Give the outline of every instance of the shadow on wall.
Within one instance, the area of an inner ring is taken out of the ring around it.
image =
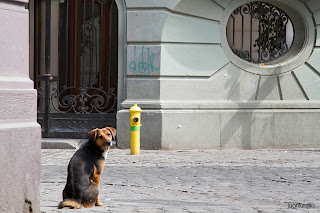
[[[255,122],[257,118],[257,115],[254,109],[249,109],[251,110],[238,111],[224,126],[222,122],[221,125],[223,128],[221,131],[221,148],[226,148],[228,143],[232,141],[232,144],[236,143],[241,144],[241,149],[250,149],[255,148],[252,146],[253,140],[253,135],[260,134],[255,136],[264,141],[264,135],[267,134],[267,128],[272,128],[272,123],[262,122],[264,123],[262,127],[258,127]],[[251,103],[250,100],[255,100],[254,104],[254,108],[256,108],[262,103],[257,100],[259,88],[262,88],[268,84],[267,81],[260,85],[260,77],[256,87],[256,92],[246,101],[241,101],[240,94],[240,90],[233,91],[233,99],[237,99],[240,101],[237,108],[240,109],[245,105]],[[272,90],[271,88],[268,93],[266,92],[259,96],[259,100],[265,100]],[[263,144],[273,145],[272,140],[265,144],[265,140]],[[262,115],[260,119],[269,119],[265,117],[269,115]],[[274,71],[274,74],[278,73],[277,67]],[[237,81],[233,87],[236,87],[239,83]],[[226,82],[226,87],[228,87],[230,83]],[[257,128],[262,128],[258,130],[260,131],[255,131]],[[274,88],[278,86],[276,84]],[[231,87],[231,92],[233,89]],[[280,95],[279,98],[280,101]]]
[[[221,148],[232,147],[236,144],[239,148],[248,149],[255,148],[257,143],[266,148],[275,148],[274,136],[278,136],[277,132],[281,131],[282,138],[288,136],[293,130],[287,128],[288,125],[295,126],[298,133],[293,134],[302,138],[296,140],[308,138],[318,145],[317,139],[312,139],[312,133],[318,132],[318,125],[313,125],[318,121],[314,118],[310,122],[308,118],[300,113],[305,123],[310,123],[311,128],[301,129],[300,135],[300,122],[292,123],[293,119],[289,120],[281,120],[281,126],[286,130],[274,128],[274,121],[275,113],[271,110],[265,111],[261,106],[264,100],[289,100],[298,101],[319,100],[320,79],[319,66],[319,52],[317,39],[315,27],[319,24],[318,16],[318,12],[313,12],[319,9],[320,5],[319,1],[303,1],[293,0],[291,1],[269,1],[274,5],[282,9],[290,18],[294,27],[294,39],[291,48],[286,55],[272,62],[273,65],[277,64],[283,66],[283,70],[278,67],[273,70],[266,69],[265,77],[260,74],[260,69],[250,69],[249,65],[238,58],[234,58],[235,64],[242,69],[256,74],[250,75],[248,72],[239,77],[238,82],[232,86],[231,94],[227,99],[236,102],[237,109],[228,112],[224,112],[221,122]],[[222,41],[221,43],[229,57],[234,57],[233,53],[229,48],[230,46]],[[248,3],[244,0],[235,1],[232,3]],[[224,18],[229,18],[229,14],[225,13]],[[284,118],[285,111],[280,115]],[[220,30],[222,37],[224,31]],[[244,84],[240,83],[241,77]],[[242,89],[246,90],[245,95]],[[296,142],[289,141],[292,144]]]

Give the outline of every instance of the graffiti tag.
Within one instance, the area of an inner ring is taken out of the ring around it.
[[[142,46],[141,51],[141,58],[138,58],[138,62],[136,59],[136,55],[137,49],[135,45],[134,47],[134,56],[132,61],[130,62],[129,67],[130,70],[136,72],[138,71],[141,74],[145,74],[149,75],[155,71],[159,71],[160,69],[160,67],[155,67],[154,62],[154,61],[156,54],[154,53],[150,53],[150,49],[149,47],[145,48],[145,46]]]

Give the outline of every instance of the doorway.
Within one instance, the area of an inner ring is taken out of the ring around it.
[[[70,138],[87,138],[87,132],[94,128],[101,128],[107,126],[116,126],[117,97],[118,89],[118,9],[115,0],[63,0],[57,1],[41,0],[34,2],[34,59],[33,64],[34,70],[33,74],[35,88],[38,92],[38,121],[41,125],[43,137]]]

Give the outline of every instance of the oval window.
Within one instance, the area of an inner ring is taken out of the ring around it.
[[[266,63],[274,61],[278,59],[287,53],[292,45],[294,38],[294,29],[291,21],[287,14],[277,7],[267,3],[255,1],[241,6],[233,11],[228,20],[226,32],[227,32],[227,41],[233,53],[242,59],[252,63]]]

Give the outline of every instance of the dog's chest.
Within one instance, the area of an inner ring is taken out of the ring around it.
[[[104,168],[105,164],[105,160],[99,160],[95,163],[94,168],[93,174],[101,174]]]
[[[103,156],[105,160],[107,159],[107,155],[109,150],[105,150],[107,151],[103,152],[102,156]]]

